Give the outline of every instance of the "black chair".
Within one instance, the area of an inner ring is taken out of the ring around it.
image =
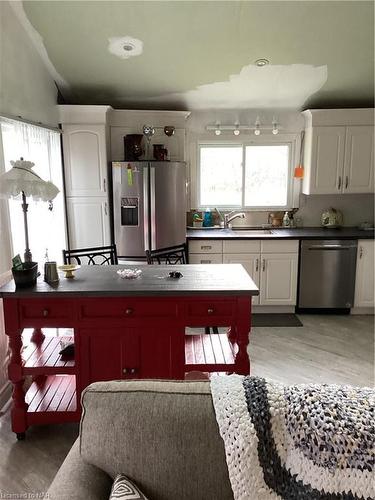
[[[82,264],[89,265],[118,265],[117,251],[115,245],[108,245],[110,246],[96,247],[86,248],[67,250],[63,250],[63,258],[64,264],[72,264],[76,263],[80,265]]]
[[[181,244],[181,245],[163,248],[158,250],[146,251],[146,259],[148,264],[163,264],[168,265],[187,264],[187,244]],[[214,326],[212,329],[213,333],[218,334],[218,328]],[[205,333],[208,334],[210,333],[210,327],[205,327]]]
[[[182,243],[181,245],[169,247],[157,250],[146,250],[146,256],[147,264],[163,264],[170,265],[183,264],[187,264],[187,245]]]

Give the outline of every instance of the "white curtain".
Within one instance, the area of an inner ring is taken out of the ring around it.
[[[62,249],[66,248],[65,214],[64,210],[63,187],[60,141],[60,134],[55,131],[10,119],[0,118],[0,127],[2,138],[4,166],[6,171],[11,168],[10,160],[22,159],[35,163],[33,170],[45,180],[50,180],[60,189],[60,193],[53,201],[53,210],[50,212],[48,203],[38,202],[28,199],[29,206],[28,213],[29,239],[33,260],[39,263],[39,269],[42,273],[42,267],[48,253],[48,259],[62,263]],[[12,255],[20,253],[22,260],[25,248],[23,215],[20,199],[11,199],[9,203],[9,210],[12,248]]]

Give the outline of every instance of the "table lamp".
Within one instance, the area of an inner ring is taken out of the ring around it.
[[[24,255],[25,262],[32,262],[32,255],[29,246],[28,226],[27,217],[28,206],[26,198],[31,196],[35,201],[39,200],[51,202],[59,194],[59,190],[51,181],[45,181],[32,170],[34,163],[25,160],[21,157],[19,161],[11,161],[12,168],[8,171],[0,175],[0,196],[7,198],[17,198],[21,193],[22,201],[22,208],[24,216],[25,243],[26,247]]]

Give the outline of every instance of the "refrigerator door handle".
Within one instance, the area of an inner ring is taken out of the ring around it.
[[[149,183],[149,170],[146,165],[143,169],[143,205],[144,237],[144,246],[145,246],[144,250],[151,250],[149,242],[149,212],[150,214],[149,207],[148,187]]]
[[[155,166],[150,165],[149,171],[150,173],[150,212],[149,210],[150,218],[151,246],[151,250],[156,250],[156,228],[155,205]]]

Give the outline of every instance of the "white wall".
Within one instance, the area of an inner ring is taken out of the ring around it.
[[[15,5],[11,6],[9,2],[0,0],[0,114],[19,116],[25,119],[53,126],[58,125],[57,98],[57,88],[45,65],[15,13]],[[0,286],[9,279],[9,274],[4,272],[9,269],[11,251],[8,215],[5,202],[3,200],[0,204]],[[7,338],[4,333],[4,326],[2,308],[2,301],[0,301],[0,408],[9,396],[10,388],[7,378]],[[4,165],[0,163],[0,172],[4,169]],[[1,143],[0,145],[0,155],[2,158]],[[22,8],[22,4],[18,4],[18,8]]]
[[[56,105],[57,99],[57,88],[45,65],[28,35],[16,15],[14,9],[8,1],[0,1],[0,113],[9,114],[15,116],[21,116],[25,119],[50,125],[58,125],[58,114]]]

